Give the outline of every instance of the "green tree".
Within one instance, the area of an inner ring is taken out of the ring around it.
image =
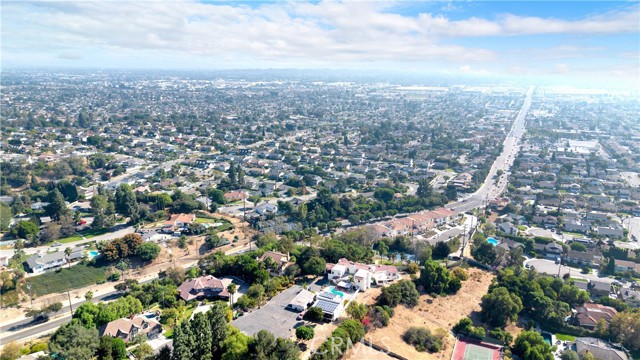
[[[151,242],[145,242],[139,247],[137,252],[139,257],[143,260],[146,261],[150,261],[155,259],[160,253],[161,249],[159,245],[155,243]]]
[[[99,345],[99,339],[97,329],[89,329],[77,323],[71,322],[62,325],[53,335],[49,343],[49,350],[64,359],[83,360],[92,360]]]
[[[153,348],[149,344],[145,342],[137,346],[132,352],[137,359],[145,359],[153,355]]]
[[[640,329],[640,310],[637,309],[633,310],[626,310],[615,315],[611,320],[609,326],[609,332],[611,336],[615,341],[620,342],[629,349],[634,350],[640,350],[640,331],[637,330]]]
[[[419,198],[424,199],[428,199],[433,193],[433,189],[430,183],[430,179],[423,178],[418,181],[418,188],[416,192],[416,194]]]
[[[382,261],[382,257],[386,256],[389,250],[389,246],[388,246],[387,242],[380,240],[377,245],[379,254]]]
[[[561,354],[561,360],[579,360],[579,357],[577,353],[576,352],[569,349],[565,349]]]
[[[139,213],[139,208],[136,197],[132,190],[130,186],[126,184],[122,184],[116,189],[115,196],[115,210],[119,213],[126,217],[130,217],[133,223],[137,222]]]
[[[51,217],[51,219],[55,221],[59,221],[63,216],[67,215],[69,211],[67,207],[63,196],[57,188],[55,188],[49,191],[48,198],[49,204],[46,206],[45,211],[46,214]]]
[[[354,319],[360,321],[365,318],[368,312],[367,306],[364,304],[359,303],[355,301],[351,301],[347,307],[346,311],[349,316]]]
[[[408,280],[400,280],[400,281],[383,288],[379,300],[380,304],[391,306],[389,307],[394,307],[400,304],[404,304],[408,307],[413,307],[418,304],[419,294],[414,283]]]
[[[224,204],[226,203],[226,199],[222,190],[217,189],[213,188],[209,188],[207,191],[207,195],[211,201],[217,204]]]
[[[522,300],[516,295],[511,293],[504,287],[499,287],[494,289],[489,293],[483,297],[481,303],[483,319],[493,325],[500,327],[506,326],[509,321],[515,321],[519,313],[523,308]]]
[[[12,210],[10,206],[3,202],[0,202],[0,231],[6,231],[9,227],[13,214],[12,215]]]
[[[38,234],[38,226],[31,221],[20,221],[13,227],[12,232],[16,237],[24,239],[31,239]]]
[[[386,203],[390,202],[393,198],[395,194],[394,190],[389,188],[380,188],[375,190],[374,194],[374,198],[375,198],[382,201]]]
[[[236,284],[232,282],[227,287],[227,291],[230,295],[229,299],[230,303],[230,307],[233,308],[233,296],[237,291],[237,286]]]
[[[221,345],[223,354],[221,358],[223,360],[243,360],[249,357],[248,352],[248,345],[252,337],[246,335],[242,333],[236,328],[230,325],[228,335]]]
[[[551,345],[545,342],[541,334],[532,330],[530,331],[524,331],[519,334],[514,343],[513,349],[513,353],[517,355],[524,360],[553,360],[554,358],[552,351]]]
[[[319,275],[323,273],[326,269],[326,262],[323,258],[319,257],[311,257],[304,265],[304,266],[305,273],[312,275]]]
[[[105,335],[100,338],[99,346],[97,352],[98,360],[113,360],[113,338]]]
[[[213,360],[212,347],[212,338],[211,325],[207,316],[203,313],[197,313],[190,322],[191,330],[194,335],[195,342],[194,347],[192,350],[193,358],[203,360]]]
[[[308,308],[305,314],[305,319],[307,319],[310,321],[318,322],[322,320],[324,314],[321,308],[319,307],[311,306],[313,307]]]
[[[314,328],[307,326],[301,326],[296,329],[296,338],[299,340],[305,341],[313,339],[314,335]]]
[[[119,338],[113,338],[112,346],[112,354],[113,360],[123,360],[127,359],[127,354],[126,345],[123,339]]]

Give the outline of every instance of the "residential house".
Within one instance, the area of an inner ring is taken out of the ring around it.
[[[640,274],[640,264],[634,262],[623,260],[617,260],[616,258],[615,263],[615,272],[634,272]]]
[[[227,202],[232,203],[230,202],[242,201],[248,198],[248,194],[246,192],[242,191],[232,191],[224,194],[224,196]]]
[[[569,250],[564,258],[565,262],[575,264],[581,267],[596,267],[602,264],[602,255],[599,251],[591,250],[584,252],[577,251],[573,250]]]
[[[640,290],[626,289],[627,288],[620,290],[620,294],[619,298],[625,302],[627,304],[632,307],[636,308],[640,307]]]
[[[334,294],[330,292],[322,292],[317,298],[316,303],[312,306],[321,308],[323,312],[323,316],[324,320],[329,321],[334,321],[341,315],[344,310],[344,302],[341,296]]]
[[[342,257],[337,264],[327,263],[326,269],[329,280],[337,284],[343,283],[353,285],[358,289],[362,291],[366,291],[370,288],[372,283],[380,286],[396,280],[400,279],[399,272],[395,266],[377,265],[368,265],[350,261]]]
[[[183,282],[178,289],[179,295],[182,299],[188,302],[195,299],[212,298],[217,298],[228,299],[230,295],[227,290],[227,286],[233,281],[230,279],[219,279],[211,275],[206,275]]]
[[[591,280],[590,283],[590,292],[592,296],[596,297],[605,296],[609,296],[609,295],[611,291],[611,284],[607,282],[598,280]]]
[[[286,308],[296,311],[301,312],[306,310],[309,306],[313,304],[316,299],[316,295],[312,292],[305,289],[302,289],[289,304],[287,304]]]
[[[573,322],[582,327],[593,330],[601,319],[609,323],[611,320],[618,312],[612,307],[594,303],[586,303],[582,306],[578,306],[574,311],[573,318]]]
[[[291,264],[289,261],[290,260],[288,255],[273,251],[266,251],[262,256],[257,259],[258,261],[262,262],[269,258],[275,265],[275,268],[270,269],[270,274],[273,276],[278,276],[282,275],[285,269]]]
[[[42,254],[36,254],[26,259],[25,263],[30,271],[35,274],[43,273],[43,272],[63,266],[67,261],[65,253],[62,251],[55,252]]]
[[[112,321],[100,327],[99,332],[99,336],[108,336],[121,339],[127,342],[131,342],[139,335],[143,334],[147,336],[147,338],[152,339],[162,332],[162,327],[160,323],[153,319],[142,315],[137,315],[130,318],[123,318]]]
[[[195,214],[187,214],[181,213],[183,214],[172,214],[170,219],[165,222],[165,227],[170,227],[174,229],[184,228],[186,226],[194,222],[196,218]]]
[[[629,360],[631,359],[623,350],[615,348],[607,342],[598,338],[586,337],[575,338],[575,349],[579,356],[582,357],[589,353],[596,359],[603,360]]]
[[[263,203],[255,207],[254,211],[258,214],[264,216],[273,215],[277,214],[278,210],[278,206],[267,202],[268,203]]]
[[[502,223],[498,225],[498,230],[503,232],[509,235],[517,235],[519,230],[517,227],[512,224],[507,222]]]
[[[597,227],[596,232],[598,235],[603,236],[615,238],[623,238],[624,236],[624,232],[622,228],[618,227]]]

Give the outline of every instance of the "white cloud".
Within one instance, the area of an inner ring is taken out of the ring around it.
[[[7,1],[2,4],[2,43],[3,61],[23,62],[65,61],[90,65],[90,61],[102,61],[101,67],[107,62],[151,64],[155,63],[186,67],[199,65],[231,68],[284,66],[301,67],[403,68],[432,69],[446,67],[455,72],[475,75],[502,72],[517,74],[530,74],[535,71],[548,72],[558,61],[567,66],[554,71],[578,73],[571,60],[582,58],[587,54],[595,59],[607,52],[606,48],[572,44],[558,45],[550,43],[533,50],[526,42],[526,35],[555,34],[615,34],[638,33],[639,13],[637,3],[620,10],[575,20],[521,16],[503,14],[495,18],[472,17],[454,20],[438,14],[424,13],[411,16],[393,13],[393,2],[323,1],[318,3],[284,2],[249,5],[226,3],[203,3],[192,0],[158,1],[102,1],[79,0],[70,2],[47,2]],[[523,42],[506,42],[499,50],[481,46],[461,45],[457,38],[479,37],[523,36]],[[630,53],[629,60],[636,58]]]

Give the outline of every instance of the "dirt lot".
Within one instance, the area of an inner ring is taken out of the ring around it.
[[[374,343],[388,348],[400,355],[410,359],[450,359],[453,348],[454,340],[453,335],[448,336],[445,343],[445,349],[439,353],[433,354],[417,351],[402,340],[401,336],[407,329],[413,326],[426,327],[433,331],[441,327],[448,331],[462,318],[466,316],[477,316],[473,313],[480,310],[480,303],[482,296],[486,294],[491,281],[495,277],[491,273],[474,268],[469,268],[470,279],[464,282],[460,291],[455,296],[440,297],[433,299],[427,295],[422,295],[418,306],[412,309],[401,306],[396,307],[395,314],[386,328],[377,329],[367,334],[367,338]],[[369,357],[363,357],[365,350],[346,358],[352,360],[369,359]],[[370,358],[386,359],[385,355],[376,355]],[[366,349],[367,354],[373,350]],[[372,299],[372,297],[361,301]]]
[[[134,278],[141,282],[157,276],[158,272],[176,266],[185,268],[195,265],[199,259],[212,251],[203,249],[204,236],[188,237],[186,249],[180,249],[177,244],[177,238],[169,242],[168,246],[161,245],[161,253],[152,263],[140,267],[133,261],[132,268],[125,273],[125,279]],[[233,224],[236,228],[217,234],[223,238],[227,239],[232,243],[214,250],[229,253],[243,249],[249,249],[249,242],[256,231],[248,226],[244,227],[241,219],[222,214],[216,213],[211,216],[226,218]],[[94,297],[114,290],[114,286],[118,283],[109,282],[99,285],[95,284],[87,287],[70,291],[70,296],[73,303],[84,299],[84,294],[89,291],[93,291]],[[0,324],[24,318],[24,312],[29,305],[28,293],[22,297],[22,309],[14,308],[3,309],[0,313]],[[69,303],[67,294],[52,294],[35,298],[33,302],[34,307],[42,307],[57,302]],[[238,243],[233,243],[234,235],[239,237]],[[197,256],[196,247],[201,247],[201,253]]]

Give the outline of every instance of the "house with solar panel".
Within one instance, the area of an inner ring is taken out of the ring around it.
[[[346,294],[337,291],[332,287],[325,289],[317,295],[316,300],[314,306],[322,309],[323,313],[323,319],[326,321],[333,321],[337,319],[342,314],[345,309],[345,303],[348,303],[349,300],[346,298]]]

